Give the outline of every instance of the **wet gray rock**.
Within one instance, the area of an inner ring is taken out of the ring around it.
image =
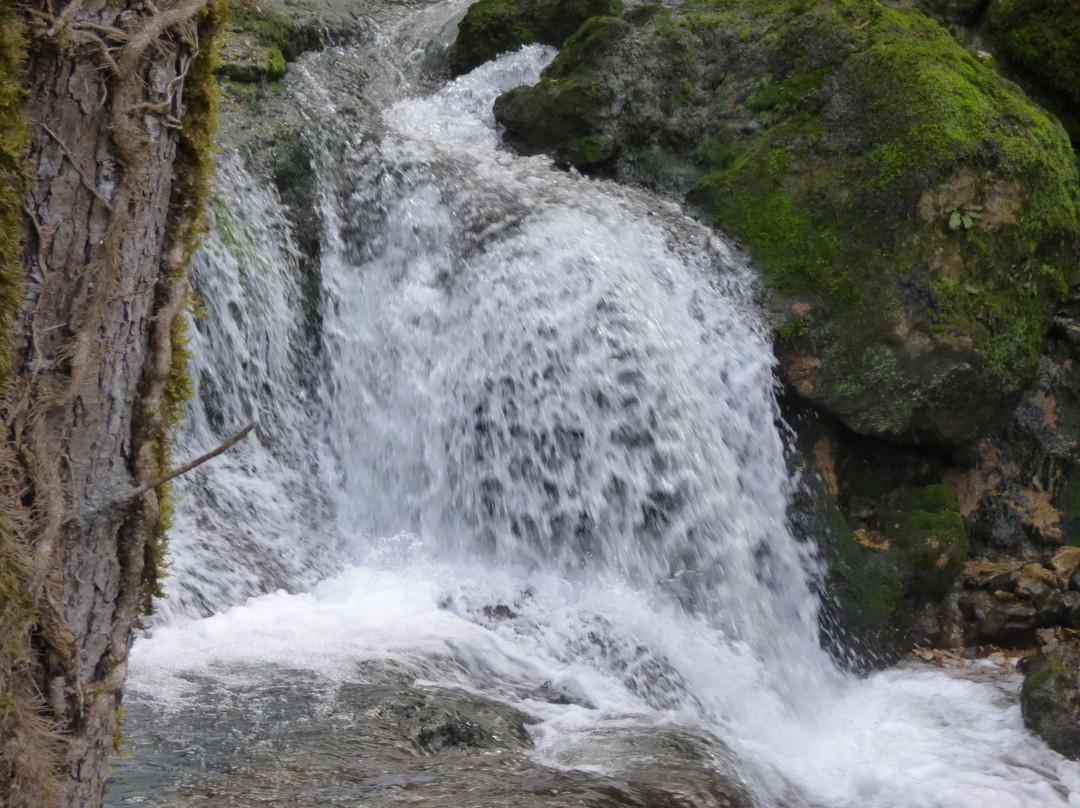
[[[1029,647],[1035,643],[1035,631],[1040,624],[1038,611],[1030,606],[998,606],[991,609],[978,624],[979,639],[983,642],[1008,647]]]
[[[1017,571],[1008,571],[994,577],[986,584],[986,588],[991,592],[1002,591],[1011,593],[1016,592],[1019,581],[1019,577]]]
[[[450,748],[473,749],[526,749],[533,746],[525,727],[534,721],[527,715],[506,705],[460,692],[431,689],[413,689],[385,692],[385,688],[349,686],[343,690],[343,697],[357,704],[368,705],[366,711],[411,740],[419,752],[431,754]]]
[[[343,805],[383,808],[420,805],[430,808],[749,808],[753,804],[740,783],[732,754],[720,740],[685,726],[599,726],[556,751],[556,767],[539,763],[530,756],[534,743],[528,729],[536,719],[503,702],[454,688],[408,686],[393,670],[371,669],[372,683],[335,685],[284,670],[274,676],[276,684],[209,692],[193,700],[191,708],[163,716],[153,714],[143,705],[133,705],[127,726],[136,756],[144,759],[137,773],[169,772],[170,781],[132,782],[125,779],[125,761],[118,761],[108,805],[118,808],[151,792],[155,808],[264,808],[269,805],[308,808]],[[599,750],[619,768],[604,775],[573,769],[582,762],[583,748]],[[147,768],[147,757],[163,763]],[[784,805],[801,805],[796,796]]]
[[[1063,594],[1063,606],[1064,614],[1062,623],[1065,627],[1075,629],[1080,628],[1080,592],[1070,591]]]
[[[1077,568],[1071,575],[1068,582],[1068,589],[1071,591],[1080,591],[1080,568]]]
[[[1031,664],[1021,690],[1020,702],[1025,724],[1055,750],[1071,759],[1080,759],[1080,652],[1074,644],[1062,644],[1045,650]]]

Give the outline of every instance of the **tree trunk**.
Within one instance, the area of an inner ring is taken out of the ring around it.
[[[0,672],[0,683],[24,700],[22,718],[7,716],[6,724],[22,733],[4,744],[0,805],[95,807],[103,798],[131,635],[156,570],[146,569],[161,512],[154,489],[133,500],[122,495],[162,475],[166,387],[172,367],[172,322],[187,296],[182,266],[194,219],[192,206],[170,196],[188,71],[199,56],[200,18],[205,24],[207,0],[114,3],[103,0],[74,0],[66,5],[37,0],[17,7],[30,40],[25,108],[31,138],[25,157],[24,294],[12,337],[12,370],[0,411],[6,444],[0,458],[0,509],[10,517],[8,544],[22,554],[27,606],[28,654],[25,664]]]

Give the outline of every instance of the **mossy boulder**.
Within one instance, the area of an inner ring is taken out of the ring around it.
[[[1059,123],[924,14],[883,7],[877,0],[802,0],[790,4],[757,0],[693,0],[673,8],[648,6],[590,20],[568,40],[537,86],[517,88],[498,98],[494,110],[510,141],[526,152],[550,152],[559,163],[684,194],[707,221],[743,240],[771,290],[785,380],[800,394],[860,434],[941,446],[965,446],[983,436],[1011,407],[1035,374],[1038,347],[1058,298],[1080,277],[1077,167],[1067,136]]]
[[[590,17],[621,13],[623,6],[621,0],[481,0],[470,6],[459,26],[458,35],[450,50],[449,61],[452,74],[458,75],[469,71],[500,54],[527,44],[538,43],[559,47]]]
[[[903,595],[904,576],[898,564],[882,546],[872,547],[861,542],[835,504],[827,504],[828,532],[817,540],[826,542],[825,555],[828,563],[831,603],[825,605],[833,607],[832,621],[843,631],[848,642],[853,640],[876,651],[894,643],[894,638],[882,636],[886,629],[903,635],[902,627],[897,627],[894,620]]]
[[[800,479],[787,514],[796,537],[815,543],[827,573],[822,583],[821,633],[824,646],[843,664],[857,669],[892,662],[915,645],[936,645],[951,640],[938,603],[949,590],[968,553],[968,544],[958,502],[941,485],[926,483],[940,479],[939,469],[918,450],[858,436],[817,413],[798,397],[788,394],[780,398],[782,417],[794,429],[787,455],[790,471]]]
[[[1043,739],[1052,748],[1071,759],[1080,759],[1080,653],[1075,644],[1065,643],[1046,650],[1031,662],[1020,693],[1020,703],[1025,725]]]
[[[1039,100],[1060,117],[1075,141],[1080,144],[1080,14],[1074,0],[992,0],[986,12],[985,29],[997,53],[1008,66],[1017,71],[1036,86]]]
[[[352,39],[354,24],[339,11],[327,7],[318,13],[296,9],[272,2],[256,4],[253,0],[235,0],[229,4],[228,20],[220,37],[220,60],[216,71],[220,76],[238,83],[254,83],[280,80],[286,72],[288,63],[299,57],[302,53],[316,49],[329,37]]]

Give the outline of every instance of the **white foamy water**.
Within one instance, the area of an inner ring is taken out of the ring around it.
[[[311,394],[316,363],[303,335],[299,259],[280,200],[245,170],[238,154],[218,154],[210,230],[191,266],[191,281],[197,297],[196,316],[188,325],[188,348],[193,356],[190,374],[195,392],[173,451],[180,463],[217,447],[253,420],[258,428],[229,453],[174,482],[179,507],[170,534],[170,573],[166,583],[168,597],[157,605],[164,618],[209,614],[276,587],[301,588],[316,582],[338,566],[330,531],[325,529],[327,508],[323,492],[318,489],[315,451],[304,439],[318,429]]]
[[[298,95],[320,99],[325,218],[322,374],[302,402],[285,367],[295,327],[289,279],[259,265],[236,285],[249,249],[236,248],[234,275],[220,226],[203,260],[212,271],[199,286],[211,318],[200,330],[200,371],[235,384],[212,404],[204,383],[188,436],[210,435],[210,412],[243,410],[245,401],[277,409],[277,450],[259,445],[189,486],[176,556],[215,540],[216,521],[242,526],[250,559],[207,570],[202,559],[175,565],[178,603],[214,603],[214,617],[164,620],[133,649],[129,694],[164,721],[201,698],[206,681],[258,689],[283,671],[305,671],[330,683],[363,682],[373,664],[391,666],[410,681],[459,687],[508,701],[534,716],[535,759],[559,767],[616,773],[630,764],[608,730],[672,725],[711,735],[733,751],[739,780],[760,805],[905,808],[1080,805],[1080,771],[1024,732],[1010,681],[980,682],[925,670],[893,670],[860,680],[839,671],[818,645],[813,550],[794,541],[783,518],[790,490],[777,429],[769,343],[756,315],[752,274],[724,243],[659,199],[555,171],[541,158],[522,159],[500,150],[489,108],[498,92],[535,79],[551,52],[534,47],[498,60],[426,97],[405,96],[369,132],[339,131],[330,65],[345,64],[343,51],[304,64]],[[243,600],[262,579],[248,572],[269,566],[288,578],[288,589]],[[316,584],[307,560],[289,572],[295,559],[339,559],[346,568]],[[313,462],[323,489],[312,500],[294,497],[290,474],[309,481]],[[119,775],[167,785],[169,772],[139,772],[136,758]],[[279,237],[249,229],[252,240]]]

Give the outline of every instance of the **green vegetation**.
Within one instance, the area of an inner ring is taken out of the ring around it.
[[[924,599],[937,599],[944,596],[968,557],[969,543],[957,500],[943,485],[932,485],[922,488],[902,489],[894,495],[891,507],[879,512],[876,516],[882,531],[890,543],[889,555],[903,579],[905,592],[914,597]]]
[[[904,581],[900,572],[885,551],[866,547],[858,543],[852,530],[837,507],[829,503],[830,527],[828,541],[833,556],[829,558],[829,569],[835,596],[845,628],[859,636],[880,631],[888,626],[897,609],[903,591]]]
[[[969,230],[973,228],[976,220],[981,217],[982,205],[976,205],[968,203],[958,208],[950,206],[945,208],[945,213],[950,214],[948,222],[949,229],[954,231],[960,229]]]
[[[969,543],[957,501],[943,485],[933,485],[920,488],[897,489],[888,499],[887,505],[873,515],[872,522],[878,529],[874,543],[860,543],[835,504],[828,502],[830,528],[828,538],[830,572],[834,592],[845,627],[859,635],[877,632],[888,627],[904,609],[916,612],[925,602],[937,600],[945,595],[968,557]]]
[[[1020,703],[1025,725],[1037,733],[1049,746],[1065,756],[1075,759],[1080,755],[1080,712],[1077,705],[1076,684],[1080,671],[1080,653],[1074,641],[1051,644],[1032,659],[1020,693]]]
[[[5,1],[0,3],[0,349],[0,386],[10,373],[9,334],[22,297],[21,228],[23,180],[19,162],[28,134],[23,108],[24,82],[24,43],[21,23],[10,5]]]

